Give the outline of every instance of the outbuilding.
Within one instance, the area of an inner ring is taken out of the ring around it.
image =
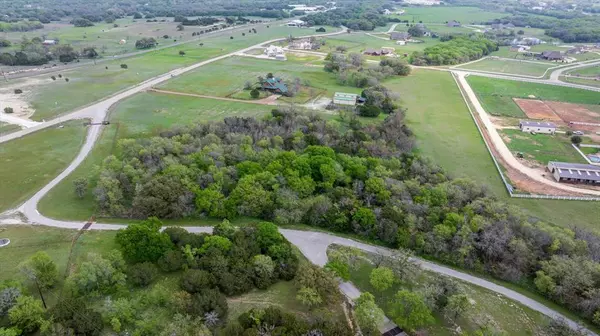
[[[554,178],[557,182],[578,183],[600,185],[600,166],[588,164],[569,163],[550,161],[547,167],[548,171],[551,172]]]
[[[357,94],[347,93],[336,92],[334,95],[333,99],[333,103],[337,105],[350,105],[354,106],[357,102],[358,96]]]
[[[521,120],[519,126],[520,130],[523,132],[532,132],[550,134],[554,134],[556,130],[556,124],[549,122],[533,121]]]

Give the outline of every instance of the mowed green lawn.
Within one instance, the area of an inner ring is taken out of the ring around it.
[[[595,105],[600,104],[600,93],[592,91],[578,89],[558,86],[507,80],[472,75],[466,78],[477,95],[485,110],[492,115],[496,115],[514,117],[525,117],[525,115],[513,100],[513,98],[528,98],[533,95],[537,99],[573,103]]]
[[[569,227],[575,225],[600,232],[600,207],[594,202],[583,202],[543,200],[513,199],[509,198],[489,154],[452,77],[447,73],[420,69],[415,71],[409,77],[398,78],[385,82],[387,86],[402,96],[402,105],[408,109],[406,116],[407,123],[417,138],[418,151],[456,177],[468,177],[486,186],[500,199],[523,210],[528,214],[554,224]],[[479,77],[469,76],[470,80]]]
[[[514,60],[506,60],[500,59],[486,58],[476,62],[458,66],[458,68],[463,69],[490,72],[505,73],[510,74],[532,76],[543,76],[548,69],[556,65],[545,63],[537,63]]]
[[[21,84],[24,91],[26,99],[36,111],[32,118],[34,120],[48,119],[101,99],[109,95],[130,87],[150,78],[166,73],[171,70],[189,65],[251,46],[271,39],[285,37],[291,34],[297,35],[313,34],[314,30],[277,26],[257,28],[258,34],[247,33],[244,37],[238,32],[232,41],[229,33],[211,37],[179,46],[148,53],[140,56],[93,65],[67,71],[61,73],[65,78],[69,78],[69,83],[59,77],[55,82],[51,80],[49,74],[28,79],[22,79],[11,81],[10,85]],[[186,51],[185,57],[178,54],[180,50]],[[128,69],[121,69],[120,64],[127,64]],[[203,46],[198,45],[203,42]]]
[[[0,122],[0,136],[5,135],[10,133],[21,129],[22,128],[16,125],[4,122]]]
[[[476,24],[486,22],[491,20],[508,16],[508,13],[494,12],[475,7],[459,6],[455,7],[449,6],[425,6],[421,7],[412,7],[402,8],[407,11],[402,15],[396,16],[404,20],[408,19],[411,22],[417,22],[421,21],[424,23],[445,23],[448,21],[455,20],[460,22],[463,24]]]
[[[455,321],[463,332],[473,332],[479,327],[476,322],[478,315],[483,314],[490,317],[498,327],[509,335],[529,336],[538,326],[546,321],[546,317],[540,313],[534,311],[500,295],[473,285],[462,282],[458,282],[461,289],[472,301],[472,305],[466,313]],[[363,292],[369,292],[375,296],[376,303],[390,317],[389,313],[392,309],[390,302],[398,291],[404,289],[411,291],[416,290],[409,284],[395,283],[392,287],[384,291],[377,291],[370,283],[369,278],[374,266],[363,261],[358,263],[350,272],[350,281]],[[446,320],[442,314],[434,312],[435,323],[425,328],[429,335],[444,336],[455,335],[456,326]],[[423,271],[417,281],[421,282],[439,275]]]
[[[545,134],[537,134],[533,135],[519,130],[511,130],[507,129],[500,132],[504,139],[507,146],[513,153],[520,152],[524,154],[524,159],[533,160],[537,162],[542,166],[546,165],[550,161],[554,161],[580,163],[588,163],[572,146],[569,138],[563,134],[557,134],[553,135]]]
[[[72,220],[84,220],[95,214],[95,204],[91,190],[88,190],[84,198],[80,200],[74,193],[73,181],[79,177],[94,178],[94,167],[101,164],[106,157],[116,153],[118,139],[129,138],[148,137],[175,126],[193,125],[200,122],[221,120],[225,117],[242,116],[260,116],[269,112],[274,106],[241,103],[154,93],[141,93],[122,101],[110,114],[111,125],[106,127],[91,153],[77,169],[44,197],[39,204],[39,211],[48,217]]]
[[[0,212],[19,205],[60,173],[75,157],[84,141],[86,129],[82,125],[83,121],[78,120],[65,123],[63,128],[55,127],[49,128],[15,140],[0,144]]]
[[[336,79],[332,74],[325,72],[321,66],[307,66],[305,61],[286,61],[266,60],[247,57],[232,57],[207,65],[189,73],[170,80],[160,86],[161,89],[198,94],[222,97],[228,97],[243,90],[245,82],[257,83],[259,76],[265,77],[269,73],[288,81],[292,81],[296,78],[300,79],[302,83],[306,83],[319,91],[325,91],[328,96],[332,96],[334,92],[340,91],[344,92],[359,93],[361,89],[342,86],[338,84]],[[249,92],[242,92],[236,98],[250,97]]]
[[[569,77],[561,76],[559,80],[570,83],[583,85],[596,87],[600,87],[600,80],[588,79],[581,78]]]

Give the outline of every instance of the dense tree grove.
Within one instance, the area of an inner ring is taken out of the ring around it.
[[[44,27],[42,23],[38,21],[22,21],[18,22],[0,22],[0,32],[25,32],[43,28]]]
[[[600,303],[595,294],[599,289],[600,237],[582,230],[555,227],[527,216],[515,208],[496,201],[484,188],[467,179],[451,179],[438,167],[412,154],[413,141],[404,124],[401,111],[392,114],[380,125],[361,126],[355,121],[345,133],[316,116],[276,110],[271,117],[259,121],[252,118],[227,118],[223,121],[175,129],[153,138],[120,140],[119,155],[105,159],[94,189],[99,211],[111,216],[176,218],[202,216],[231,219],[240,216],[256,217],[282,224],[301,223],[378,239],[392,246],[401,246],[455,265],[488,273],[505,280],[517,282],[534,280],[540,291],[591,319],[600,313]],[[168,253],[163,256],[179,263],[180,259]],[[194,247],[201,250],[202,243]]]
[[[371,9],[365,9],[359,6],[347,6],[324,12],[311,14],[302,18],[307,24],[312,26],[316,25],[345,26],[352,30],[362,30],[371,31],[378,27],[387,25],[387,19],[376,11]]]
[[[415,65],[452,65],[466,62],[478,59],[489,54],[494,51],[498,50],[498,46],[496,43],[484,38],[476,37],[455,37],[449,40],[430,47],[425,48],[422,52],[418,51],[414,52],[410,58],[410,62]]]
[[[325,59],[324,70],[336,74],[338,82],[342,85],[352,86],[362,88],[376,85],[381,81],[395,75],[406,76],[410,73],[411,69],[405,60],[388,58],[381,60],[378,66],[365,65],[364,55],[357,53],[344,54],[346,48],[340,45],[337,52],[328,54]]]
[[[40,65],[45,64],[53,60],[63,62],[71,62],[81,57],[96,58],[98,55],[94,47],[86,47],[81,52],[77,51],[69,44],[60,44],[48,46],[42,44],[42,39],[38,37],[30,39],[23,37],[19,45],[19,50],[11,53],[5,52],[0,54],[0,64],[11,66],[16,65]]]
[[[596,15],[588,15],[573,17],[569,16],[565,17],[560,16],[558,17],[535,15],[523,14],[518,14],[490,22],[492,23],[512,23],[516,26],[523,27],[527,26],[544,29],[546,34],[552,37],[562,40],[563,42],[570,43],[578,42],[583,43],[594,43],[600,41],[600,16]],[[568,12],[562,12],[563,14],[568,15]]]

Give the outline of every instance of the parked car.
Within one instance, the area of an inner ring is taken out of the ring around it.
[[[584,132],[580,131],[574,131],[573,134],[576,135],[584,135]]]

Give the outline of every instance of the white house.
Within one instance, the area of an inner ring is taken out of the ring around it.
[[[271,45],[266,48],[265,47],[264,54],[267,55],[269,57],[275,57],[278,55],[284,55],[285,53],[283,48],[278,46],[272,45]]]
[[[333,99],[333,103],[337,105],[350,105],[354,106],[357,102],[358,96],[357,94],[346,93],[336,92],[334,95]]]
[[[521,120],[519,126],[522,132],[532,132],[550,134],[554,134],[556,130],[556,124],[549,122],[531,121]]]
[[[291,20],[293,21],[289,21],[287,24],[288,27],[302,27],[306,26],[306,22],[305,22],[301,20]]]
[[[42,44],[47,46],[51,45],[55,45],[57,44],[56,40],[52,40],[48,39],[42,42]]]

